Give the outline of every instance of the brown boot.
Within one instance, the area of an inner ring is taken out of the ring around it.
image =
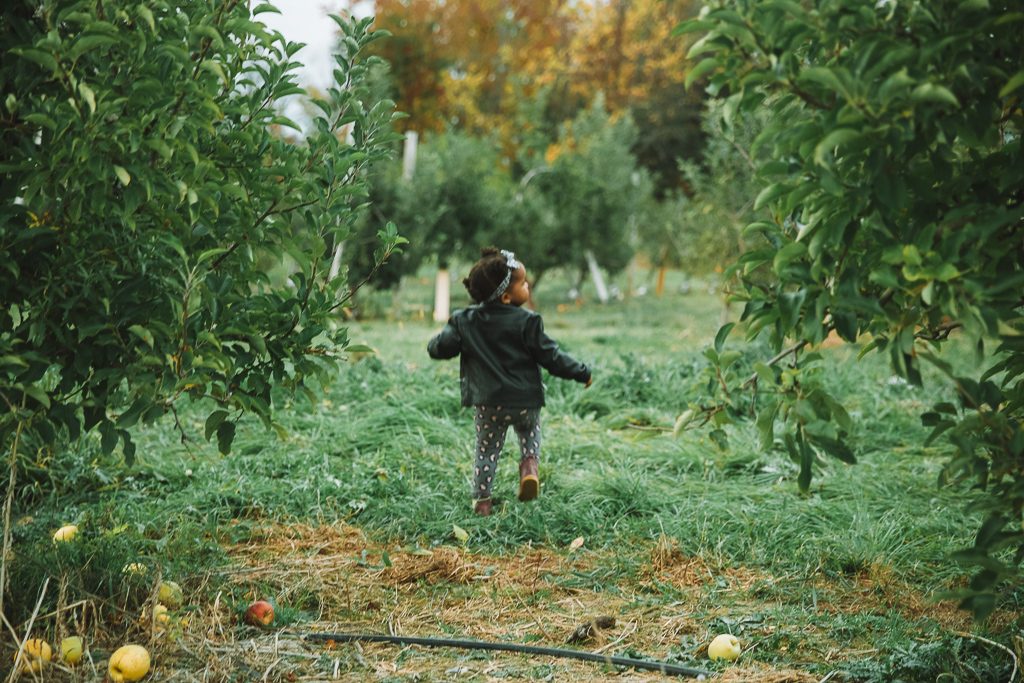
[[[482,499],[476,500],[474,504],[474,511],[477,515],[484,516],[490,516],[492,512],[492,502],[491,498]]]
[[[538,461],[536,457],[528,457],[522,459],[520,463],[520,485],[518,497],[520,501],[528,501],[533,500],[537,497],[539,490]]]

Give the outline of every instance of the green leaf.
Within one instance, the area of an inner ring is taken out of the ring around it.
[[[716,22],[695,18],[680,22],[672,31],[672,35],[677,37],[689,33],[699,31],[706,31],[716,26]]]
[[[703,60],[686,75],[684,86],[689,89],[694,82],[716,69],[719,65],[719,59],[712,57]]]
[[[773,260],[773,269],[779,274],[788,267],[792,262],[801,258],[807,253],[807,245],[801,242],[792,242],[787,244],[777,251]]]
[[[762,449],[766,451],[770,449],[774,441],[774,425],[778,409],[777,405],[769,409],[762,409],[758,414],[756,424],[759,434],[760,445]]]
[[[1024,70],[1021,70],[1011,77],[1005,85],[999,90],[999,97],[1004,98],[1008,96],[1024,85]]]
[[[170,247],[180,256],[183,261],[187,260],[186,252],[180,240],[175,235],[164,232],[158,234],[157,239]]]
[[[807,83],[815,83],[845,97],[847,96],[847,90],[833,69],[827,67],[813,66],[803,70],[798,77],[799,81]]]
[[[779,182],[769,185],[760,191],[755,200],[753,210],[760,210],[762,207],[790,191],[791,187],[788,183]]]
[[[52,118],[45,114],[41,113],[33,113],[25,116],[25,120],[31,123],[49,128],[51,130],[55,130],[57,126],[56,122]]]
[[[207,59],[200,64],[200,68],[209,72],[217,76],[223,81],[225,85],[229,85],[229,79],[222,65],[216,61]]]
[[[114,165],[113,168],[116,176],[123,186],[128,186],[131,181],[131,176],[126,169],[119,165]]]
[[[374,348],[364,344],[353,344],[345,347],[345,352],[358,353],[374,353],[378,352]]]
[[[803,438],[798,437],[797,442],[799,449],[800,463],[799,461],[800,469],[798,477],[798,488],[803,493],[808,493],[813,474],[812,469],[814,458],[814,451]]]
[[[218,430],[220,426],[228,417],[228,412],[224,410],[216,410],[207,417],[205,423],[204,434],[207,441],[209,441],[214,433]]]
[[[960,106],[959,100],[956,97],[949,89],[944,86],[930,83],[923,83],[913,90],[911,97],[914,101],[923,102],[932,102],[944,104],[949,104],[956,107]]]
[[[0,358],[0,366],[14,366],[23,368],[28,367],[28,363],[23,357],[12,355],[2,355]]]
[[[203,263],[228,252],[230,248],[218,247],[207,250],[201,253],[196,262],[197,265]]]
[[[48,393],[40,387],[30,384],[28,385],[16,385],[24,394],[30,397],[47,409],[49,409],[51,405],[50,399]]]
[[[150,27],[151,32],[156,33],[156,29],[154,16],[151,10],[145,5],[140,3],[136,8],[137,12]]]
[[[130,433],[127,431],[122,429],[117,432],[122,441],[122,451],[126,465],[131,466],[135,463],[136,446],[131,437]]]
[[[137,336],[151,348],[154,348],[154,338],[152,332],[147,328],[137,324],[129,326],[128,330]]]
[[[812,437],[813,442],[828,454],[848,464],[856,464],[857,460],[855,455],[851,449],[839,440],[818,436]]]
[[[695,411],[692,409],[687,409],[680,414],[674,422],[673,431],[673,435],[678,437],[694,419],[695,415]]]
[[[117,417],[117,424],[119,428],[127,429],[135,425],[145,410],[150,406],[152,402],[150,398],[143,396],[136,399],[128,409]]]
[[[230,453],[231,448],[235,435],[236,427],[234,422],[226,420],[219,424],[217,429],[218,449],[220,453],[226,455]]]
[[[714,341],[714,345],[716,352],[721,353],[725,341],[731,331],[735,327],[735,322],[730,322],[720,328],[717,333]]]
[[[104,419],[99,425],[99,429],[101,437],[101,449],[106,454],[112,453],[118,442],[118,434],[113,424],[109,421]]]
[[[807,294],[805,289],[801,289],[795,292],[784,292],[780,294],[777,301],[779,309],[780,321],[784,330],[789,331],[794,329],[800,318],[802,312],[802,308]]]
[[[33,62],[41,66],[50,71],[54,71],[58,69],[58,64],[55,58],[52,54],[39,49],[29,48],[15,48],[9,51],[22,58]]]
[[[97,34],[83,34],[74,44],[69,52],[71,59],[75,60],[85,53],[96,48],[106,47],[121,41],[117,38],[111,35]]]
[[[863,137],[861,131],[851,128],[839,128],[832,131],[821,140],[815,148],[814,155],[814,160],[817,165],[825,165],[825,161],[826,155],[831,154],[842,146]]]
[[[91,113],[95,113],[96,109],[96,104],[95,95],[92,89],[83,81],[80,81],[78,88],[79,92],[88,105]]]

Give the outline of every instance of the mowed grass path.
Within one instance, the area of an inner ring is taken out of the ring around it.
[[[807,497],[797,492],[795,467],[783,454],[761,452],[752,423],[730,428],[730,450],[719,450],[700,429],[672,436],[675,416],[700,399],[701,350],[716,333],[721,306],[714,296],[691,292],[608,304],[543,308],[547,331],[571,353],[596,368],[593,387],[549,379],[539,500],[525,505],[515,500],[517,457],[509,440],[495,493],[506,501],[490,519],[472,516],[468,494],[473,427],[470,413],[459,406],[458,362],[431,362],[424,346],[441,325],[422,321],[352,323],[350,337],[378,351],[351,364],[318,402],[286,398],[279,417],[289,436],[281,441],[254,422],[240,429],[232,454],[222,458],[202,438],[202,415],[183,414],[187,443],[167,424],[140,433],[139,463],[127,473],[109,473],[105,490],[76,497],[74,481],[29,527],[75,518],[86,528],[128,526],[138,535],[122,552],[139,554],[188,586],[195,611],[204,614],[214,596],[235,608],[256,595],[276,597],[284,623],[294,629],[385,630],[402,625],[417,635],[474,636],[561,645],[573,626],[603,610],[621,625],[599,642],[615,644],[607,652],[681,661],[725,672],[735,680],[818,679],[837,671],[847,680],[936,680],[1001,680],[1010,674],[1009,656],[964,631],[1006,639],[1022,627],[1013,595],[987,625],[977,626],[938,595],[964,581],[948,552],[970,544],[977,520],[965,511],[972,494],[965,488],[936,488],[942,451],[925,449],[917,414],[939,396],[897,382],[876,358],[855,362],[856,349],[835,349],[834,386],[858,424],[851,443],[861,458],[856,466],[823,461]],[[402,680],[466,665],[466,676],[544,677],[543,671],[586,681],[589,669],[503,660],[489,673],[463,655],[418,651],[401,655],[382,647],[365,656],[352,649],[318,654],[303,667]],[[736,668],[710,664],[702,652],[711,636],[724,630],[738,634],[749,650]],[[85,468],[77,489],[93,491],[98,474]],[[771,352],[755,347],[746,352],[764,359]]]

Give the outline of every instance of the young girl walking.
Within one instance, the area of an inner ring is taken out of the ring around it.
[[[518,500],[529,501],[537,497],[539,490],[538,466],[541,441],[540,409],[544,404],[544,389],[539,368],[544,368],[553,375],[591,386],[591,369],[559,350],[557,343],[545,334],[541,315],[521,307],[530,299],[525,266],[509,251],[486,248],[463,282],[476,305],[455,311],[441,332],[428,342],[428,354],[435,359],[450,359],[461,354],[460,373],[462,405],[474,407],[476,442],[472,495],[475,513],[488,516],[492,510],[491,492],[508,427],[512,426],[518,438],[521,455]]]

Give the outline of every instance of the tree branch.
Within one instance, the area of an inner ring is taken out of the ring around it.
[[[786,349],[780,352],[766,363],[769,366],[773,366],[786,357],[790,355],[795,355],[806,346],[810,342],[802,340],[795,343]],[[758,376],[754,373],[742,384],[743,388],[756,385]]]

